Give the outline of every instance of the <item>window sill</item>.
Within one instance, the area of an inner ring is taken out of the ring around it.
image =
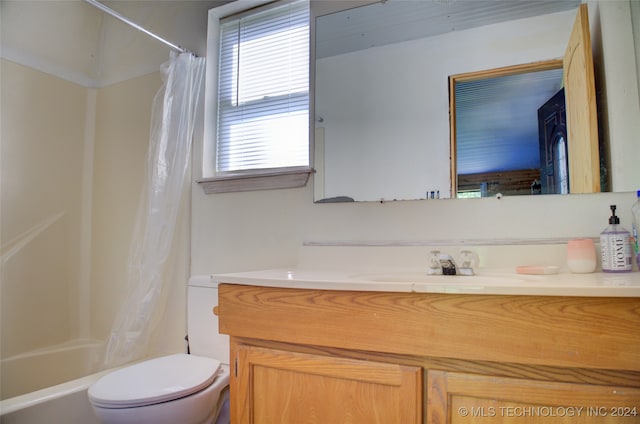
[[[230,174],[197,180],[196,182],[202,186],[205,194],[266,190],[275,189],[297,188],[306,186],[310,174],[314,172],[312,168],[306,167],[295,167],[293,168],[285,168],[274,170],[253,171],[249,173],[244,173]]]

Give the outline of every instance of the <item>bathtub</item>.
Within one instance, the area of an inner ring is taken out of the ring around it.
[[[88,400],[87,391],[91,384],[110,370],[100,371],[105,343],[91,340],[78,340],[72,342],[4,359],[0,363],[1,384],[3,397],[0,401],[0,424],[22,423],[27,424],[50,423],[69,423],[88,424],[97,423]]]
[[[0,399],[10,398],[69,381],[100,371],[104,352],[104,342],[93,340],[78,339],[70,342],[2,359],[0,363],[0,382],[1,394]]]

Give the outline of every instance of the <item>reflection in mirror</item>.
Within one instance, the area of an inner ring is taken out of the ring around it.
[[[568,170],[566,150],[559,156],[560,151],[554,143],[556,134],[560,133],[566,140],[566,124],[564,92],[559,93],[562,86],[562,61],[556,60],[454,76],[450,77],[452,157],[452,181],[458,185],[452,187],[458,198],[481,197],[490,197],[500,193],[507,195],[553,194],[568,193],[568,179],[566,191],[561,189],[560,169]],[[558,168],[559,160],[564,160],[563,168]],[[566,149],[566,142],[561,145]]]
[[[569,178],[568,169],[567,146],[566,139],[564,134],[557,134],[554,143],[553,149],[555,154],[554,161],[554,175],[557,175],[554,188],[556,193],[561,194],[569,194]]]
[[[500,102],[509,106],[501,112],[508,115],[521,108],[519,96],[524,99],[531,96],[535,100],[523,117],[538,116],[539,163],[529,171],[540,170],[540,175],[531,184],[531,192],[538,193],[537,186],[541,186],[541,192],[547,194],[592,193],[601,191],[603,158],[600,152],[594,71],[587,5],[582,3],[575,18],[562,62],[562,79],[563,89],[547,100],[548,95],[557,89],[558,81],[552,74],[551,83],[546,93],[542,84],[537,89],[544,97],[536,98],[537,92],[515,96],[505,96]],[[466,122],[458,122],[456,101],[459,82],[464,85],[468,82],[486,84],[491,88],[497,86],[499,90],[490,90],[491,95],[480,101],[473,109],[481,111],[492,108],[493,98],[499,98],[509,85],[503,82],[522,77],[528,82],[541,79],[540,75],[548,75],[543,70],[550,65],[555,68],[560,65],[553,62],[543,62],[539,64],[519,66],[450,77],[451,109],[452,152],[460,149],[456,135],[457,129],[464,129]],[[494,114],[500,115],[499,110],[480,119],[481,126],[493,128],[494,137],[483,135],[479,143],[491,145],[505,143],[517,135],[503,137],[504,127],[494,125]],[[521,194],[513,183],[524,179],[522,191],[528,190],[526,178],[533,179],[533,175],[525,176],[509,171],[509,179],[496,182],[497,190],[506,185],[515,194]],[[494,178],[485,173],[480,180],[483,185]],[[563,188],[562,174],[566,169],[569,179]],[[529,138],[533,141],[536,126],[532,124]],[[524,74],[520,71],[528,69],[537,72]],[[452,172],[452,182],[456,181],[456,174]],[[452,169],[457,162],[452,160]],[[528,119],[518,121],[519,125]],[[539,113],[534,113],[536,107]]]
[[[315,113],[316,117],[315,160],[315,199],[370,201],[430,198],[432,192],[441,198],[456,197],[452,191],[448,76],[467,72],[503,67],[517,63],[531,63],[563,56],[579,0],[544,2],[535,1],[501,2],[479,0],[474,2],[406,1],[388,0],[383,4],[379,3],[318,17],[316,23]],[[438,29],[435,34],[417,32],[426,29]],[[492,13],[485,13],[490,4]]]

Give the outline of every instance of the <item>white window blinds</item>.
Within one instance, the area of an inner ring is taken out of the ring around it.
[[[221,23],[217,141],[216,148],[216,171],[220,173],[248,170],[300,166],[309,166],[309,6],[307,1],[297,1]]]

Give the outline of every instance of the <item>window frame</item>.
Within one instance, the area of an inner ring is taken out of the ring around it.
[[[210,10],[208,17],[207,48],[207,60],[205,81],[204,130],[202,148],[200,152],[202,159],[201,175],[195,180],[203,189],[206,194],[274,189],[305,187],[313,170],[314,157],[313,128],[314,130],[313,109],[314,98],[313,91],[313,35],[309,36],[309,103],[308,107],[309,125],[308,142],[309,154],[309,166],[296,166],[262,169],[216,172],[216,156],[218,103],[218,82],[220,35],[221,21],[232,16],[240,17],[286,3],[291,1],[250,0],[252,1],[232,2]],[[314,34],[313,15],[310,10],[310,34]]]

